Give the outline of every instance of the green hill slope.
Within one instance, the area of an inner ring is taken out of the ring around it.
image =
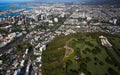
[[[113,35],[105,33],[77,33],[75,34],[71,34],[67,36],[62,36],[57,37],[51,42],[49,44],[46,51],[43,52],[42,59],[42,74],[45,75],[120,75],[120,39],[117,35]],[[101,35],[105,36],[112,45],[112,47],[111,47],[107,45],[102,46],[99,36],[101,36]]]

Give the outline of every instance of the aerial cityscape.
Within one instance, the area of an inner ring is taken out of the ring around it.
[[[0,5],[0,75],[120,75],[120,4],[120,0],[49,0],[1,0]]]

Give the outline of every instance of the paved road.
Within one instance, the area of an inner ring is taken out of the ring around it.
[[[20,37],[16,40],[14,40],[5,46],[0,49],[0,54],[3,54],[11,48],[15,47],[20,43],[21,43],[22,40],[23,42],[23,38],[24,40],[27,34],[24,34],[24,35]],[[50,30],[44,33],[37,35],[38,36],[43,36],[49,33],[49,32],[53,32],[57,30],[65,21],[67,19],[69,18],[72,13],[70,13],[66,18],[66,19],[65,19],[60,23],[62,24],[58,24]],[[24,42],[31,41],[29,40],[34,39],[34,37],[32,37],[27,40]],[[33,32],[33,30],[30,31]],[[28,35],[30,33],[29,31]]]

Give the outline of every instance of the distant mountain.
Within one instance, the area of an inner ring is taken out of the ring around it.
[[[42,2],[45,3],[43,2],[48,3],[52,3],[65,2],[71,3],[71,2],[75,3],[79,3],[77,2],[82,3],[94,3],[105,4],[103,3],[107,4],[105,3],[110,4],[120,4],[120,0],[34,0],[38,2]]]
[[[120,4],[120,0],[92,0],[88,2],[94,3],[107,4]]]

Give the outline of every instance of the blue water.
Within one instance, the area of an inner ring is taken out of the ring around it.
[[[0,11],[13,10],[24,8],[27,10],[31,10],[31,8],[30,7],[25,5],[21,5],[21,3],[0,3]],[[15,16],[20,14],[20,12],[16,12],[18,13],[13,13],[2,15],[0,15],[0,18],[2,18],[6,16]]]
[[[9,4],[7,3],[0,3],[0,11],[7,10],[10,8],[7,8]]]

